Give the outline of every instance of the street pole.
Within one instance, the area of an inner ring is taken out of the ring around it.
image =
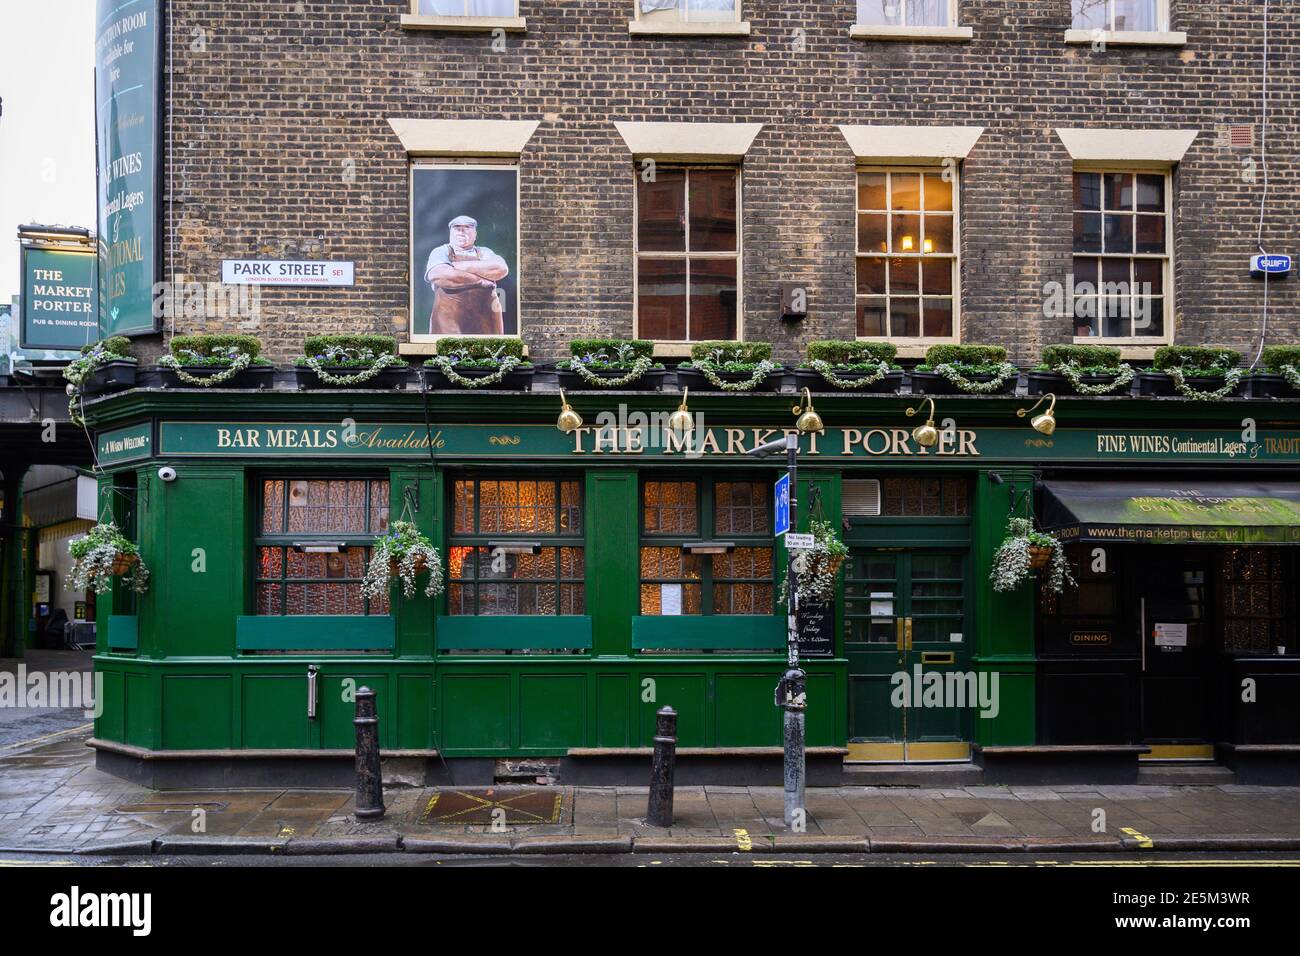
[[[805,737],[806,675],[799,665],[798,628],[798,604],[795,569],[788,553],[787,572],[788,616],[787,621],[787,669],[777,688],[778,705],[783,709],[783,759],[784,821],[787,826],[793,826],[798,812],[802,824],[805,810]],[[790,489],[789,504],[789,524],[791,531],[797,531],[797,478],[798,432],[786,434],[787,463]]]

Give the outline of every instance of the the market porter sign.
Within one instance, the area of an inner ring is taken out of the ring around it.
[[[97,0],[95,69],[98,226],[100,271],[99,323],[102,336],[152,332],[156,328],[152,305],[157,256],[159,59],[161,31],[160,0]]]
[[[98,340],[98,318],[96,312],[95,278],[96,256],[94,252],[46,248],[34,245],[25,245],[22,249],[22,277],[20,343],[22,348],[63,350],[75,349]]]
[[[783,428],[705,426],[685,435],[651,429],[586,427],[566,435],[552,425],[484,424],[452,424],[427,429],[423,423],[330,422],[311,423],[161,422],[158,455],[171,456],[364,458],[437,456],[448,458],[499,458],[560,460],[593,463],[615,459],[747,459],[747,452],[784,434]],[[1073,460],[1096,461],[1300,462],[1300,434],[1262,431],[1255,442],[1241,442],[1239,432],[1192,430],[1174,432],[1059,430],[1048,440],[1026,428],[955,429],[941,434],[940,443],[929,450],[914,444],[907,427],[829,427],[824,433],[800,436],[800,455],[806,460],[869,460],[951,462]]]

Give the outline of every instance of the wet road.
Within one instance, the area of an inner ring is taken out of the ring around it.
[[[0,697],[0,751],[86,725],[91,722],[83,707],[11,706],[9,698],[10,688],[6,686],[4,695]],[[0,658],[0,671],[14,675],[15,687],[20,665],[25,667],[26,687],[16,687],[20,703],[32,703],[32,676],[38,672],[47,675],[46,683],[48,687],[50,674],[80,674],[91,670],[91,652],[31,650],[24,659]]]

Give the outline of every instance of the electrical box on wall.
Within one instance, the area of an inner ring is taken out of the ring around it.
[[[1290,273],[1292,266],[1291,256],[1274,254],[1262,254],[1251,257],[1251,276],[1260,277],[1267,275],[1271,278],[1284,278]]]
[[[805,319],[808,313],[808,290],[806,284],[797,282],[780,282],[782,319],[788,321],[799,321]]]

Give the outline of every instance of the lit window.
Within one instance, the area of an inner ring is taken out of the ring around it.
[[[957,179],[953,170],[861,170],[858,175],[857,214],[857,336],[865,338],[902,338],[955,339],[958,325],[956,290],[958,270],[956,202]]]
[[[258,533],[255,540],[256,560],[254,588],[255,613],[259,615],[360,615],[389,613],[387,596],[367,600],[360,589],[374,539],[387,530],[389,519],[389,481],[376,479],[276,478],[262,481]],[[313,543],[323,548],[337,545],[337,550],[311,551]]]
[[[740,0],[634,0],[637,19],[645,21],[708,22],[725,22],[738,21],[740,17]]]
[[[637,170],[637,338],[665,341],[737,340],[740,262],[740,240],[738,222],[739,172],[733,168],[657,168],[649,181]]]
[[[1168,176],[1162,173],[1076,171],[1074,175],[1073,226],[1073,309],[1076,337],[1092,336],[1117,339],[1165,337],[1169,304],[1169,247]]]
[[[575,480],[531,479],[458,479],[453,483],[452,534],[448,553],[449,613],[455,615],[585,615],[585,557],[580,483]]]
[[[1072,0],[1073,29],[1085,30],[1160,32],[1168,29],[1169,17],[1168,0]]]
[[[642,489],[642,532],[640,552],[640,613],[644,615],[693,615],[770,614],[774,612],[774,573],[771,523],[770,481],[693,480],[683,481],[646,480]],[[684,550],[684,544],[703,541],[731,543],[735,547],[728,553],[700,554]]]
[[[956,24],[956,0],[857,0],[857,23],[861,25],[884,26],[945,27]]]

